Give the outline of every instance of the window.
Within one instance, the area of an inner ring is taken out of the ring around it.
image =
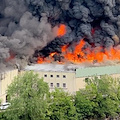
[[[66,78],[66,75],[63,75],[63,78]]]
[[[47,74],[45,74],[44,77],[47,77]]]
[[[50,77],[53,77],[53,75],[50,75]]]
[[[50,83],[50,87],[53,88],[53,83]]]
[[[57,83],[57,87],[61,86],[59,85],[61,84]]]
[[[66,88],[66,83],[63,83],[63,88]]]
[[[59,78],[59,75],[57,75],[57,78]]]

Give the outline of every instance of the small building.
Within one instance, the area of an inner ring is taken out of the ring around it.
[[[70,70],[69,68],[69,71],[67,67],[66,69],[64,65],[54,64],[36,64],[32,66],[27,66],[25,69],[25,71],[29,71],[31,70],[37,73],[38,73],[39,77],[44,79],[44,81],[48,83],[48,84],[51,92],[52,91],[56,88],[55,87],[64,89],[64,91],[68,91],[68,92],[72,93],[76,91],[75,75],[75,70]]]

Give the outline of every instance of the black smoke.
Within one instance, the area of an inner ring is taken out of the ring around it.
[[[36,55],[43,54],[45,57],[49,55],[49,53],[54,52],[60,52],[60,46],[67,44],[71,44],[79,41],[83,38],[85,38],[86,42],[90,45],[96,47],[101,46],[105,48],[109,48],[111,46],[115,46],[119,44],[120,32],[120,14],[120,0],[48,0],[42,1],[40,5],[38,1],[34,2],[29,0],[28,3],[30,9],[32,5],[32,7],[31,11],[35,16],[40,18],[41,16],[40,15],[41,11],[45,13],[46,13],[47,16],[50,24],[53,26],[63,23],[67,26],[67,32],[64,36],[60,38],[60,37],[55,38],[52,42],[48,43],[48,45],[41,50],[37,50],[35,54]],[[94,33],[92,33],[92,30],[94,30]]]
[[[60,46],[67,44],[71,45],[78,42],[84,37],[88,45],[94,45],[94,47],[100,46],[107,47],[114,46],[119,44],[120,32],[120,0],[1,0],[0,3],[0,60],[1,68],[10,66],[14,64],[19,65],[24,65],[28,63],[30,57],[32,57],[34,53],[39,56],[41,54],[46,56],[50,54],[49,53],[54,51],[61,52]],[[67,28],[67,33],[62,37],[56,37],[55,31],[60,24],[65,24]],[[14,59],[7,61],[11,56],[11,54],[14,55]],[[94,30],[94,34],[90,31]]]

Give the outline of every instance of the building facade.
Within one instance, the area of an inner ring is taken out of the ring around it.
[[[28,66],[20,73],[22,74],[27,71],[31,71],[31,70],[38,74],[40,78],[43,78],[45,82],[47,82],[50,89],[50,91],[52,91],[56,88],[61,88],[65,91],[70,93],[73,94],[80,89],[81,89],[85,88],[86,82],[85,84],[85,79],[90,77],[97,76],[106,75],[104,74],[110,75],[117,78],[120,77],[120,65],[112,66],[93,67],[79,67],[79,65],[76,69],[76,66],[69,67],[69,65],[66,69],[66,66],[62,65],[46,64],[37,64],[32,66]],[[8,85],[10,85],[16,75],[17,77],[18,73],[19,75],[18,70],[12,70],[10,71],[4,72],[0,74],[0,100],[1,98],[2,102],[6,102],[6,92]]]
[[[6,71],[2,73],[0,73],[0,98],[2,103],[7,101],[7,96],[6,92],[7,88],[12,82],[14,80],[14,76],[15,78],[18,74],[18,70],[17,69]]]
[[[25,71],[33,70],[35,72],[39,74],[39,77],[44,79],[44,81],[48,83],[50,90],[51,91],[55,89],[55,87],[65,89],[63,90],[73,94],[80,89],[81,89],[85,88],[86,82],[85,84],[85,79],[90,77],[97,76],[106,75],[110,75],[114,77],[120,77],[120,65],[112,66],[107,66],[91,67],[84,67],[78,66],[76,69],[76,66],[74,66],[68,69],[63,65],[49,65],[47,64],[43,65],[39,64],[39,65],[30,66],[26,67]]]

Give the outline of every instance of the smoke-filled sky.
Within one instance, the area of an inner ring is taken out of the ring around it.
[[[9,66],[11,64],[23,64],[28,61],[29,57],[30,57],[34,54],[35,50],[42,50],[43,48],[43,53],[55,51],[60,51],[60,46],[67,44],[72,44],[79,41],[84,37],[89,46],[94,44],[94,47],[98,46],[102,46],[107,47],[117,45],[119,42],[120,32],[120,0],[1,0],[0,3],[0,60],[1,68]],[[56,33],[57,27],[61,24],[65,24],[67,29],[67,33],[62,37],[56,37]]]

